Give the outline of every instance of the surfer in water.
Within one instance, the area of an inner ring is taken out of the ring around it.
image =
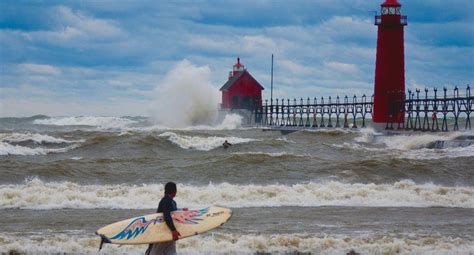
[[[176,240],[178,240],[181,235],[176,229],[172,219],[171,212],[177,210],[177,206],[175,201],[172,199],[176,196],[177,190],[176,184],[173,182],[168,182],[165,186],[165,194],[159,203],[157,213],[163,213],[164,219],[168,227],[172,233],[173,241],[151,244],[149,246],[145,254],[148,255],[176,255]],[[187,210],[186,208],[182,210]]]
[[[226,140],[225,141],[223,144],[224,149],[226,149],[231,146],[233,145]]]

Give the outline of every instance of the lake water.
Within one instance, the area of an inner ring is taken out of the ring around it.
[[[0,118],[0,253],[15,251],[32,254],[67,253],[97,254],[100,240],[94,233],[100,227],[122,219],[154,212],[163,193],[163,184],[171,180],[178,184],[177,207],[199,208],[216,205],[232,208],[234,214],[227,224],[211,232],[178,241],[178,253],[183,254],[224,254],[283,253],[344,254],[353,249],[362,254],[474,254],[474,131],[444,133],[416,132],[397,134],[383,134],[370,129],[316,129],[284,134],[259,128],[241,128],[237,116],[230,116],[220,125],[169,129],[154,124],[149,119],[141,117],[59,117],[36,116],[28,118]],[[143,254],[147,246],[127,246],[105,245],[100,254]],[[221,146],[225,139],[234,145],[226,149]]]

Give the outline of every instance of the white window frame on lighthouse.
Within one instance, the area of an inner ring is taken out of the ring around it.
[[[400,7],[382,7],[381,14],[384,15],[388,15],[386,14],[393,15],[399,15],[401,14]]]

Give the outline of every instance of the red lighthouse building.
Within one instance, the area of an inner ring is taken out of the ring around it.
[[[375,17],[375,24],[378,28],[377,46],[374,89],[373,123],[385,123],[389,122],[400,123],[404,121],[404,114],[401,110],[402,104],[397,103],[405,99],[405,76],[404,53],[404,28],[407,24],[407,16],[401,16],[401,4],[396,0],[386,0],[381,6],[381,15]]]
[[[250,74],[240,62],[240,58],[237,58],[237,63],[233,66],[233,70],[229,74],[229,79],[220,89],[222,92],[222,100],[221,109],[245,109],[252,110],[262,106],[262,91],[265,88],[253,77]]]

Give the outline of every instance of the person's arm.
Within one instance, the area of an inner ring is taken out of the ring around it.
[[[165,221],[167,225],[172,232],[172,238],[174,241],[178,240],[181,235],[176,229],[174,225],[173,220],[171,216],[171,212],[177,210],[175,202],[171,199],[170,199],[168,200],[167,200],[163,209],[163,213]]]
[[[174,210],[173,205],[171,200],[170,200],[164,205],[163,212],[164,219],[166,223],[166,224],[169,228],[172,231],[176,231],[176,229],[172,219],[171,212]]]

